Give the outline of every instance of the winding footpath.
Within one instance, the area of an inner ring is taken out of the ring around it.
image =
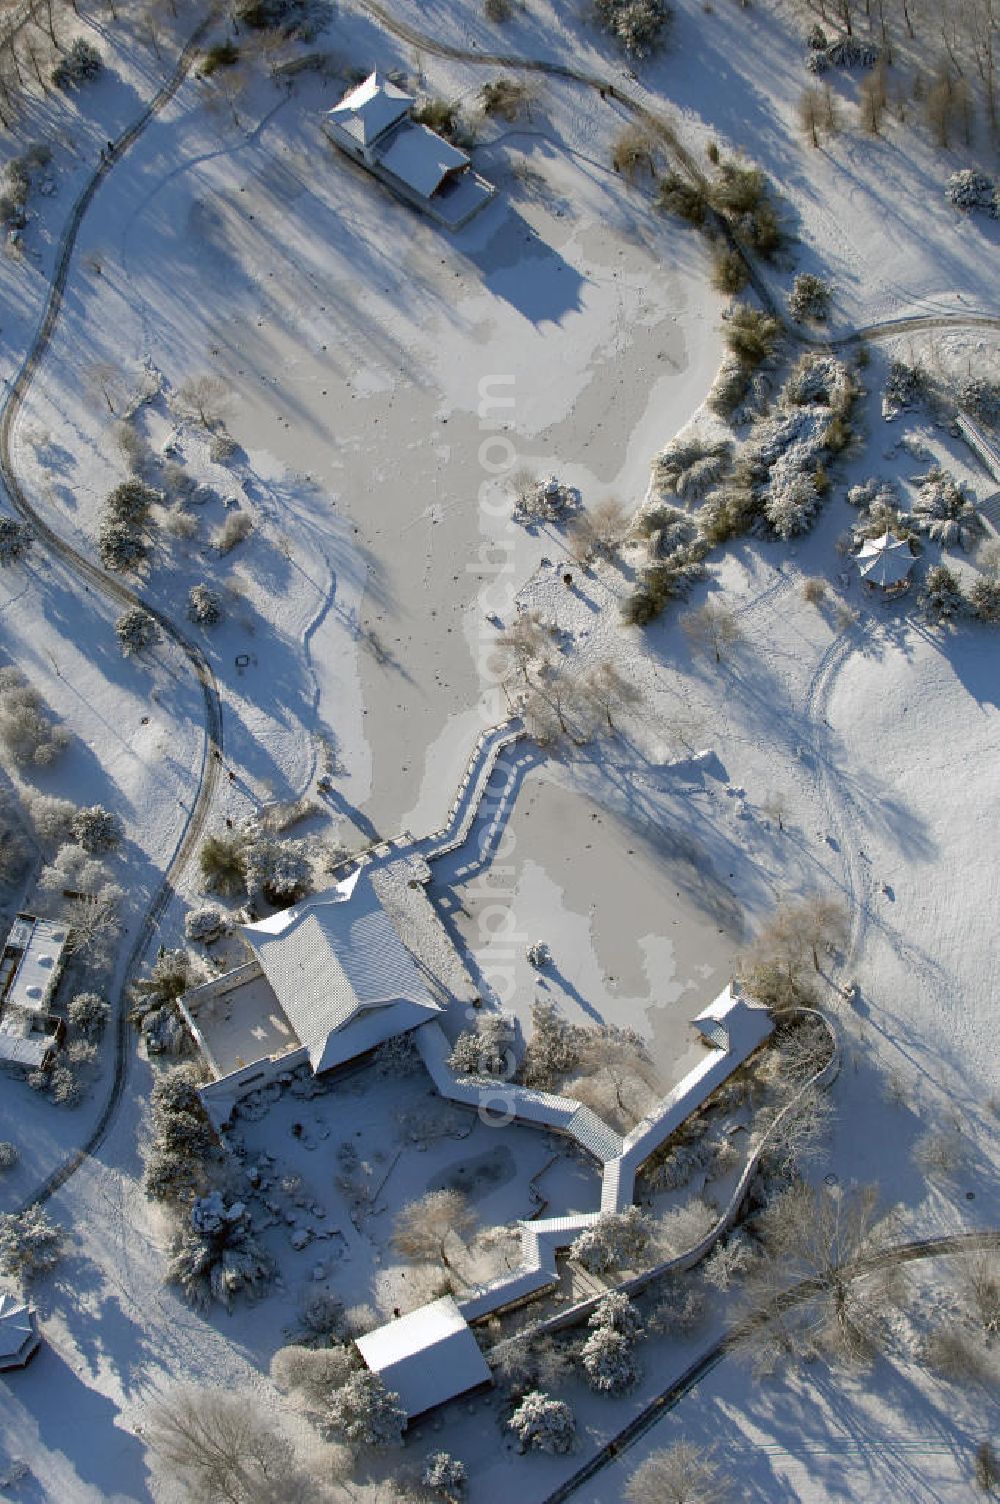
[[[180,54],[174,70],[129,128],[118,139],[109,160],[102,160],[77,197],[59,241],[46,304],[33,341],[0,406],[0,479],[12,510],[31,526],[37,541],[85,587],[122,609],[140,606],[155,618],[164,636],[181,649],[199,681],[203,697],[206,732],[198,788],[171,859],[127,957],[120,990],[115,1029],[115,1060],[111,1091],[88,1138],[26,1199],[24,1206],[45,1203],[102,1144],[121,1105],[131,1057],[126,989],[153,939],[160,920],[174,894],[176,882],[200,838],[221,773],[222,713],[216,677],[200,648],[167,615],[70,545],[48,524],[32,504],[17,475],[12,454],[12,436],[15,423],[50,346],[59,318],[77,239],[83,220],[105,178],[174,95],[186,77],[216,14],[213,9],[192,34]]]

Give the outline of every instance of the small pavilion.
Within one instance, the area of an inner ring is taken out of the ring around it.
[[[886,593],[898,593],[906,589],[910,583],[909,577],[914,561],[908,541],[887,530],[882,535],[866,540],[855,557],[863,581],[871,588],[879,588]]]

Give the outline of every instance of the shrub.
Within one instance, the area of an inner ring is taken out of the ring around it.
[[[94,992],[83,992],[74,996],[69,1005],[67,1015],[71,1026],[88,1040],[98,1040],[103,1033],[110,1015],[110,1005],[104,998]]]
[[[227,920],[222,911],[216,905],[204,905],[189,911],[185,917],[185,936],[189,941],[207,945],[220,937],[225,932]]]
[[[646,56],[661,43],[664,32],[672,18],[672,12],[664,0],[594,0],[598,22],[605,31],[614,36],[628,53],[641,58]]]
[[[674,214],[691,224],[700,227],[705,223],[708,211],[708,201],[704,188],[675,172],[670,172],[660,180],[658,195],[658,206],[663,210]]]
[[[511,0],[484,0],[484,14],[486,19],[494,23],[501,24],[509,20],[513,9]]]
[[[312,868],[306,848],[296,841],[260,836],[247,841],[243,854],[243,873],[248,894],[252,901],[262,896],[275,907],[287,907],[302,898],[312,887]]]
[[[498,117],[508,122],[514,122],[528,101],[528,91],[525,83],[510,77],[501,77],[484,85],[480,90],[480,99],[483,113],[490,117]]]
[[[140,607],[131,607],[117,619],[115,630],[123,652],[127,656],[142,652],[157,643],[161,637],[159,626],[150,613]]]
[[[72,43],[66,54],[57,62],[50,75],[52,83],[58,88],[66,90],[75,85],[94,78],[101,72],[103,66],[101,56],[95,47],[84,38],[78,36]]]
[[[749,272],[744,258],[738,250],[728,247],[718,250],[713,258],[711,278],[712,285],[717,291],[734,296],[744,290],[749,279]]]
[[[728,348],[744,368],[752,369],[771,357],[774,352],[780,333],[780,324],[774,317],[747,304],[737,303],[733,307],[723,325],[723,335]]]
[[[544,999],[533,1002],[531,1034],[520,1065],[519,1078],[527,1086],[546,1089],[551,1088],[579,1065],[578,1030],[560,1015],[555,1004]]]
[[[89,855],[103,855],[113,852],[119,845],[124,833],[123,825],[119,816],[99,805],[79,809],[74,816],[70,828],[74,839]]]
[[[830,284],[820,277],[809,273],[802,273],[796,276],[787,301],[790,316],[797,322],[813,321],[822,322],[827,318],[831,299]]]
[[[623,1291],[611,1291],[601,1299],[588,1320],[588,1326],[593,1330],[604,1327],[612,1329],[629,1338],[634,1338],[642,1332],[642,1322],[639,1312]]]
[[[0,521],[0,567],[11,565],[20,561],[26,556],[34,540],[34,532],[29,525],[12,518],[2,517]]]
[[[221,68],[233,67],[239,60],[240,56],[239,49],[231,39],[226,40],[206,50],[199,71],[202,76],[209,77]]]
[[[653,1452],[630,1477],[624,1490],[628,1504],[726,1504],[731,1497],[730,1480],[721,1474],[711,1448],[704,1449],[684,1441],[678,1441],[671,1446]]]
[[[423,100],[413,111],[413,119],[419,123],[424,125],[453,144],[461,146],[471,144],[472,133],[467,125],[461,120],[458,103],[436,97]]]
[[[823,603],[826,597],[827,589],[826,583],[821,577],[810,577],[803,582],[802,591],[803,598],[806,602],[817,606]]]
[[[0,1141],[0,1172],[6,1172],[13,1168],[18,1162],[19,1154],[15,1145],[9,1141]]]
[[[199,852],[199,866],[204,881],[209,889],[227,897],[237,897],[246,894],[246,840],[236,836],[208,836]]]
[[[641,167],[652,173],[654,169],[654,144],[648,133],[635,126],[628,126],[614,138],[611,151],[611,161],[614,171],[625,177],[627,181],[633,182]]]
[[[358,1363],[349,1347],[339,1345],[320,1348],[292,1345],[279,1349],[271,1359],[270,1376],[278,1388],[285,1392],[297,1393],[311,1411],[320,1415],[325,1411],[331,1392],[347,1381]]]
[[[557,1400],[539,1390],[527,1394],[507,1422],[507,1426],[517,1437],[520,1451],[536,1450],[553,1454],[564,1454],[570,1452],[575,1439],[575,1422],[572,1410],[565,1402]]]
[[[237,453],[239,446],[229,433],[223,428],[216,427],[212,434],[209,447],[209,457],[212,462],[218,464],[223,464],[229,461]]]
[[[220,554],[226,554],[250,535],[254,526],[254,520],[250,511],[237,509],[229,512],[223,523],[214,536],[213,543]]]
[[[39,1205],[31,1205],[22,1212],[0,1215],[0,1273],[25,1281],[51,1270],[58,1262],[62,1252],[63,1231]]]
[[[220,596],[204,584],[197,584],[189,592],[187,613],[190,620],[202,626],[214,626],[222,620],[222,605]]]
[[[50,766],[69,743],[69,736],[64,728],[53,724],[41,697],[16,668],[0,668],[0,742],[17,765]]]
[[[169,1202],[184,1201],[204,1185],[207,1159],[214,1146],[214,1136],[197,1092],[197,1073],[193,1066],[178,1066],[159,1078],[154,1086],[152,1096],[152,1121],[153,1137],[145,1155],[144,1191],[151,1199]]]

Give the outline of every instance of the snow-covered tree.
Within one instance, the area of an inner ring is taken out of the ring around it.
[[[103,1033],[110,1015],[110,1006],[106,999],[93,992],[83,992],[75,995],[69,1003],[67,1014],[71,1026],[87,1040],[98,1040]]]
[[[54,724],[41,696],[16,668],[0,667],[0,742],[17,765],[50,766],[71,740],[66,730]]]
[[[779,538],[786,540],[809,529],[821,505],[821,497],[813,474],[800,472],[788,476],[786,482],[779,486],[772,485],[764,504],[764,515],[772,530]]]
[[[640,1374],[634,1355],[632,1339],[609,1325],[601,1325],[592,1331],[581,1349],[580,1360],[589,1385],[597,1391],[608,1393],[622,1393],[634,1384]]]
[[[709,601],[696,609],[688,611],[680,623],[693,649],[712,652],[717,663],[721,662],[723,650],[741,640],[742,634],[733,612],[724,605],[717,605]]]
[[[928,569],[921,594],[921,600],[929,615],[938,620],[949,620],[961,614],[965,603],[959,579],[952,570],[942,563]]]
[[[77,84],[93,79],[99,74],[103,66],[101,54],[85,37],[76,37],[62,57],[61,56],[51,71],[51,81],[59,89],[66,90]]]
[[[207,945],[218,939],[226,931],[227,921],[225,914],[216,905],[208,904],[190,910],[185,917],[185,936],[190,942]]]
[[[508,1428],[517,1436],[520,1452],[535,1450],[556,1454],[565,1454],[571,1450],[575,1439],[575,1419],[569,1405],[540,1391],[533,1391],[525,1396],[508,1421]]]
[[[720,1472],[711,1448],[700,1448],[691,1443],[679,1441],[668,1447],[653,1452],[630,1477],[624,1490],[628,1504],[725,1504],[734,1497],[730,1480]]]
[[[132,607],[127,610],[117,619],[115,627],[117,638],[126,657],[141,652],[156,644],[162,638],[159,626],[151,614],[140,607]]]
[[[624,1291],[609,1291],[600,1301],[588,1320],[588,1326],[593,1330],[607,1327],[630,1339],[637,1337],[642,1332],[642,1320],[640,1314]]]
[[[152,1140],[145,1154],[144,1190],[154,1200],[182,1201],[204,1185],[207,1162],[215,1146],[215,1137],[197,1092],[198,1071],[194,1065],[175,1067],[158,1078],[152,1091]]]
[[[746,1235],[738,1231],[717,1244],[703,1266],[704,1275],[708,1282],[723,1292],[728,1291],[753,1265],[754,1251]]]
[[[964,169],[952,173],[945,182],[945,198],[957,208],[967,211],[978,209],[992,211],[994,199],[994,182],[985,174],[975,169]]]
[[[300,842],[261,835],[249,840],[244,848],[243,867],[247,891],[252,901],[262,896],[275,907],[286,907],[296,902],[311,890],[313,882],[312,867],[307,849]]]
[[[201,583],[191,588],[188,597],[188,618],[201,626],[210,626],[218,624],[222,618],[222,603],[220,595],[205,584]]]
[[[78,808],[70,800],[34,792],[28,799],[28,809],[36,837],[42,846],[60,846],[70,840],[72,821]]]
[[[91,855],[103,855],[113,852],[119,845],[124,833],[123,824],[119,816],[99,805],[79,809],[73,817],[71,828],[72,836],[85,852]]]
[[[460,1075],[481,1075],[499,1079],[509,1079],[514,1069],[514,1056],[511,1048],[514,1038],[514,1022],[510,1014],[495,1013],[481,1013],[477,1018],[475,1031],[464,1030],[458,1036],[447,1062],[451,1069]]]
[[[801,273],[796,276],[791,290],[788,296],[788,307],[790,316],[797,322],[814,321],[821,322],[825,320],[829,311],[831,296],[830,285],[822,278],[810,273]]]
[[[913,507],[913,525],[947,548],[954,545],[967,549],[984,528],[974,505],[961,485],[952,474],[935,465],[921,480],[919,493]]]
[[[987,575],[979,575],[969,589],[969,602],[974,615],[983,621],[993,623],[1000,622],[1000,579]]]
[[[346,1382],[357,1368],[357,1357],[352,1348],[339,1344],[332,1347],[319,1348],[299,1345],[289,1345],[278,1350],[271,1359],[270,1372],[273,1382],[284,1392],[296,1394],[315,1416],[324,1417],[332,1396]]]
[[[206,1309],[215,1300],[230,1309],[235,1295],[243,1290],[255,1296],[265,1288],[275,1273],[274,1262],[252,1235],[244,1205],[238,1202],[227,1206],[218,1191],[193,1201],[188,1219],[175,1236],[166,1273],[167,1283],[178,1284],[191,1306]]]
[[[437,1497],[449,1504],[455,1504],[465,1496],[468,1479],[465,1464],[459,1459],[446,1452],[441,1451],[432,1454],[426,1459],[421,1475],[421,1484]]]
[[[25,1281],[49,1271],[58,1263],[63,1248],[63,1229],[53,1222],[44,1209],[37,1205],[30,1205],[23,1212],[0,1215],[0,1273]]]
[[[26,556],[34,540],[34,533],[29,525],[12,518],[2,517],[0,521],[0,567],[17,563]]]
[[[602,27],[619,41],[626,52],[640,58],[647,56],[662,41],[662,36],[672,17],[672,11],[664,0],[596,0],[597,17]]]
[[[568,1075],[578,1066],[580,1058],[579,1030],[564,1019],[553,1002],[541,999],[533,1002],[531,1034],[521,1062],[519,1076],[525,1085],[545,1089],[551,1088]]]
[[[446,1249],[449,1239],[453,1236],[464,1245],[475,1230],[477,1217],[465,1195],[457,1190],[443,1189],[430,1192],[403,1207],[397,1216],[392,1239],[394,1247],[408,1258],[419,1260],[438,1260],[447,1268],[451,1268]]]
[[[147,557],[149,550],[148,543],[136,526],[105,515],[101,521],[98,532],[98,551],[101,562],[106,569],[119,573],[125,573],[136,569]]]
[[[376,1450],[400,1444],[406,1414],[399,1402],[399,1394],[389,1390],[377,1374],[362,1369],[354,1372],[332,1396],[326,1414],[326,1426],[332,1435],[347,1442]]]
[[[234,1392],[212,1388],[183,1387],[155,1395],[149,1405],[143,1432],[162,1477],[173,1491],[179,1483],[185,1498],[195,1501],[224,1501],[228,1504],[319,1504],[330,1494],[299,1462],[292,1444],[276,1427],[272,1413],[246,1391]]]
[[[8,1171],[16,1165],[19,1159],[19,1154],[15,1145],[9,1141],[0,1141],[0,1171]]]
[[[636,1206],[632,1204],[621,1213],[605,1213],[580,1233],[570,1247],[570,1255],[591,1272],[602,1273],[635,1266],[641,1261],[651,1242],[652,1230],[648,1217]]]

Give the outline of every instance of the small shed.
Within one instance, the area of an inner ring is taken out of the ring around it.
[[[452,1297],[447,1295],[358,1338],[356,1344],[368,1368],[379,1375],[389,1390],[397,1393],[409,1420],[432,1408],[491,1381],[491,1372],[470,1328]]]
[[[855,558],[862,578],[868,585],[888,591],[899,591],[907,586],[914,560],[908,542],[887,529],[883,535],[865,541]]]
[[[40,1338],[34,1313],[28,1305],[10,1291],[0,1291],[0,1370],[23,1368],[40,1345]]]

